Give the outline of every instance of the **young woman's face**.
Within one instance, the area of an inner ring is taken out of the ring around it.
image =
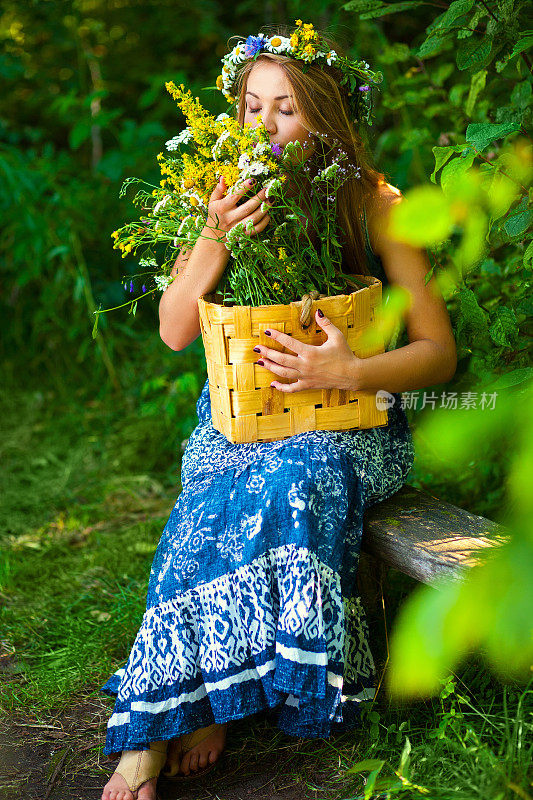
[[[301,117],[294,107],[292,100],[293,90],[282,69],[279,65],[268,61],[260,61],[255,64],[248,76],[246,89],[244,123],[248,123],[254,128],[257,124],[257,116],[260,115],[266,128],[270,135],[271,144],[276,143],[283,146],[289,142],[297,140],[302,144],[307,141],[306,157],[310,156],[314,148],[309,139],[309,131],[304,125]]]

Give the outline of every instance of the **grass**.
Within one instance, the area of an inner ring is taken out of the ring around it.
[[[127,656],[143,615],[150,565],[161,533],[179,490],[179,441],[187,436],[197,420],[190,404],[200,389],[189,376],[189,385],[183,383],[171,415],[152,414],[158,405],[148,384],[137,407],[117,408],[116,401],[91,397],[82,391],[61,399],[51,390],[8,392],[2,400],[2,509],[0,513],[0,596],[2,601],[0,655],[3,678],[1,709],[4,714],[28,709],[43,714],[88,693],[98,697],[98,689]],[[529,799],[533,750],[533,687],[500,684],[475,657],[444,683],[439,697],[406,705],[393,704],[382,692],[365,710],[361,734],[348,733],[334,739],[286,745],[299,756],[287,767],[298,777],[307,797],[367,800],[380,797],[499,800]],[[283,739],[269,730],[247,743],[259,756],[283,747]],[[301,765],[310,760],[325,777],[318,783]],[[249,727],[242,721],[243,736]]]

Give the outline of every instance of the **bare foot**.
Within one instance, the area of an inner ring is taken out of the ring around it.
[[[147,781],[133,793],[129,790],[126,782],[124,778],[118,774],[114,774],[104,788],[101,798],[101,800],[155,800],[157,778],[155,777]]]
[[[194,773],[215,762],[220,755],[224,748],[227,728],[227,723],[222,724],[216,724],[216,730],[185,754],[182,759],[180,765],[179,773],[186,775]]]

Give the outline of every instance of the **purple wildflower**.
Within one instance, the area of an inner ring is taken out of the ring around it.
[[[261,35],[255,36],[251,35],[247,37],[245,44],[245,57],[253,57],[257,53],[264,49],[265,43],[265,39],[264,34],[259,34]]]
[[[359,89],[361,91],[368,91],[370,90],[370,86],[368,85],[362,85],[364,86],[360,86]]]
[[[271,149],[274,156],[278,157],[281,156],[282,152],[282,148],[281,147],[278,143],[275,143],[271,145]]]
[[[146,292],[146,287],[143,283],[142,290],[143,293]]]
[[[133,292],[133,281],[130,281],[130,287],[129,291],[132,292]]]

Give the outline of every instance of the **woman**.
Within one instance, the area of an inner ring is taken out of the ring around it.
[[[294,356],[263,346],[258,348],[258,365],[290,382],[272,381],[278,391],[293,392],[308,388],[330,387],[388,391],[394,399],[387,426],[364,430],[308,432],[275,442],[232,444],[212,426],[208,380],[197,402],[198,422],[182,458],[182,491],[165,527],[151,569],[146,613],[126,666],[114,674],[102,690],[118,698],[109,724],[104,752],[111,757],[122,753],[121,763],[103,791],[102,800],[153,800],[158,773],[166,762],[166,774],[193,775],[211,768],[224,748],[228,721],[272,709],[278,727],[291,736],[322,737],[357,727],[360,701],[374,696],[374,670],[366,622],[355,583],[365,508],[394,494],[404,483],[414,460],[412,439],[399,393],[451,380],[456,366],[455,344],[445,305],[432,280],[423,284],[429,265],[426,252],[394,241],[387,234],[387,214],[402,195],[373,170],[349,115],[349,105],[334,69],[316,67],[303,74],[300,61],[288,55],[264,54],[242,65],[238,120],[255,124],[259,112],[274,144],[307,140],[310,169],[316,148],[327,148],[328,136],[338,139],[351,159],[361,166],[361,178],[341,186],[339,201],[345,271],[370,274],[409,290],[412,301],[406,320],[410,344],[366,359],[355,358],[340,330],[318,311],[315,322],[329,335],[322,347],[307,346],[273,329],[271,338],[295,351]],[[230,256],[223,237],[239,220],[253,220],[255,236],[270,223],[264,189],[238,205],[249,188],[225,197],[222,179],[211,195],[204,235],[189,252],[180,254],[172,273],[177,276],[160,301],[160,336],[172,350],[182,350],[200,335],[197,298],[216,288]]]

